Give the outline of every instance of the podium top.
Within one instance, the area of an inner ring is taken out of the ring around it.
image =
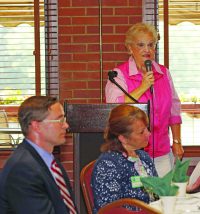
[[[105,126],[107,122],[109,115],[109,114],[112,109],[121,104],[70,104],[65,101],[64,104],[64,109],[67,119],[68,124],[69,122],[69,131],[73,133],[88,132],[104,132]],[[130,105],[135,106],[141,109],[149,116],[149,104],[145,103],[141,103],[137,104],[127,104]]]

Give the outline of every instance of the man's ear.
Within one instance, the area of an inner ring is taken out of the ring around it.
[[[40,129],[39,126],[39,122],[37,121],[31,121],[31,125],[30,123],[31,129],[33,129],[34,131],[38,131]]]

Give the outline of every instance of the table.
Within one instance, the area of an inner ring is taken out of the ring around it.
[[[176,200],[175,209],[173,213],[174,214],[200,214],[200,192],[192,194],[186,194],[186,196],[184,197],[177,197]],[[161,200],[158,200],[158,201],[150,203],[150,207],[151,206],[161,211],[162,213],[162,207]]]

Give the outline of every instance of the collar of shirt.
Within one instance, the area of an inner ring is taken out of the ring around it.
[[[51,164],[54,158],[53,154],[48,152],[40,147],[34,143],[27,139],[26,140],[37,152],[43,160],[48,167],[50,171]]]
[[[129,62],[129,76],[135,75],[139,73],[139,72],[136,65],[134,58],[131,56],[130,55]],[[161,70],[159,64],[154,61],[152,61],[152,64],[155,69],[155,72],[157,72],[161,74],[163,74],[163,72]]]

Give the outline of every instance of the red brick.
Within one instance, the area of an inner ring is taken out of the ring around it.
[[[100,70],[100,63],[98,62],[88,62],[87,65],[87,70],[89,71]]]
[[[61,79],[69,79],[67,80],[72,79],[73,75],[73,73],[68,71],[69,72],[60,72],[60,74],[59,75]]]
[[[63,54],[65,53],[59,55],[59,61],[61,62],[65,61],[63,62],[70,61],[71,62],[73,58],[72,59],[73,55],[71,54]]]
[[[92,0],[72,0],[72,6],[75,7],[85,7],[83,6],[88,7],[98,6],[97,7],[99,6],[98,1]]]
[[[95,16],[98,16],[99,18],[99,8],[86,8],[86,15],[89,16],[93,16],[91,15]]]
[[[84,98],[82,99],[78,98],[74,98],[73,101],[72,99],[70,103],[75,103],[73,104],[77,103],[79,104],[82,103],[84,104],[89,102],[86,101],[88,100]]]
[[[111,53],[113,54],[109,53],[105,53],[103,56],[103,60],[108,61],[112,61],[117,60],[115,59],[122,60],[123,61],[124,59],[124,61],[128,59],[126,54],[122,53]]]
[[[99,90],[74,90],[74,96],[76,97],[83,98],[87,98],[85,97],[90,98],[95,98],[99,97],[100,93]]]
[[[64,71],[62,70],[69,71],[85,71],[86,69],[86,63],[82,63],[76,62],[76,63],[72,61],[73,62],[64,62],[60,63],[60,71]]]
[[[111,33],[114,34],[114,26],[110,26],[112,25],[108,26],[102,26],[102,33],[105,34]]]
[[[134,24],[140,22],[142,22],[142,17],[138,15],[139,16],[133,16],[129,17],[129,22],[130,24]]]
[[[114,8],[112,7],[106,7],[108,8],[104,7],[103,6],[101,13],[102,11],[102,16],[107,15],[114,15]]]
[[[115,8],[115,14],[118,15],[137,15],[140,14],[138,15],[142,14],[142,8],[138,7],[140,8],[136,7],[138,8],[131,7],[133,8]]]
[[[67,143],[61,146],[61,150],[62,152],[60,153],[73,152],[73,142],[72,144],[73,141],[72,136],[69,138],[67,138]]]
[[[60,26],[59,31],[59,33],[64,34],[84,34],[85,32],[85,27],[83,26],[68,26],[64,25],[66,26]]]
[[[74,79],[78,79],[83,80],[83,79],[88,80],[99,79],[100,74],[98,73],[100,72],[74,72],[73,75]]]
[[[71,81],[69,82],[60,82],[60,84],[62,88],[71,89],[85,89],[86,87],[86,82],[82,81]]]
[[[73,37],[65,35],[61,35],[60,37],[59,35],[58,41],[59,39],[59,44],[66,43],[71,43],[71,38]]]
[[[99,54],[96,54],[92,53],[90,54],[74,54],[74,60],[76,60],[80,62],[81,61],[99,61]]]
[[[64,0],[58,0],[58,7],[69,7],[71,4],[71,0],[67,0],[63,1]]]
[[[85,25],[98,25],[99,23],[99,19],[98,15],[97,17],[90,16],[92,17],[72,17],[72,25],[82,25],[80,24]]]
[[[84,35],[76,36],[77,35],[73,36],[73,42],[78,43],[99,43],[99,35]]]
[[[125,16],[105,16],[102,18],[102,22],[105,24],[113,24],[111,25],[117,24],[121,25],[124,24],[128,24],[128,16],[124,15]]]
[[[105,60],[107,62],[105,63],[104,64],[104,70],[110,70],[114,68],[115,66],[116,68],[116,65],[120,62],[118,61],[119,62],[115,61],[117,60],[109,62]]]
[[[88,44],[87,47],[87,51],[90,52],[99,52],[100,48],[99,44]]]
[[[88,88],[93,89],[99,89],[100,87],[100,81],[88,81]]]
[[[95,103],[100,104],[98,103],[103,103],[103,101],[101,102],[100,98],[98,99],[88,99],[88,103]],[[104,101],[104,103],[105,103],[105,102]]]
[[[127,6],[127,1],[123,0],[102,0],[102,3],[103,7],[108,6],[116,7],[117,6]],[[131,0],[133,1],[135,0]]]
[[[76,44],[64,44],[66,45],[62,44],[64,45],[60,45],[60,53],[66,52],[67,53],[72,52],[70,53],[81,52],[85,52],[86,50],[86,45]]]
[[[58,19],[59,26],[66,25],[72,24],[71,23],[71,18],[69,17],[65,17],[59,16]]]
[[[135,6],[142,7],[143,1],[139,0],[129,0],[129,4],[127,5],[131,6]],[[142,14],[141,13],[141,15],[142,15]]]
[[[114,44],[104,44],[103,42],[102,50],[103,48],[103,53],[109,51],[109,52],[114,51]]]
[[[60,98],[61,100],[70,99],[74,96],[73,95],[72,91],[68,90],[66,92],[66,89],[60,89],[60,95],[61,93]]]
[[[73,162],[71,161],[67,162],[64,163],[63,161],[62,164],[66,170],[74,171],[73,170]]]
[[[59,11],[59,15],[62,16],[71,16],[69,17],[76,16],[84,16],[85,14],[85,8],[77,8],[67,7],[63,7],[65,8],[61,8]]]
[[[128,51],[125,46],[124,44],[116,44],[115,47],[115,51],[120,51],[121,52],[128,53]]]
[[[61,153],[60,156],[60,160],[66,162],[67,160],[71,160],[69,161],[73,160],[73,152],[69,153]]]
[[[121,25],[115,26],[115,31],[118,35],[118,33],[123,33],[125,36],[125,34],[127,31],[132,25],[128,25],[130,24],[126,25]]]
[[[100,31],[99,26],[86,26],[86,30],[87,28],[86,33],[89,34],[98,34],[98,36]]]
[[[114,34],[116,35],[103,35],[103,40],[104,44],[107,43],[114,43],[118,42],[121,43],[122,42],[123,43],[125,39],[125,35],[124,34],[120,35],[121,34],[118,35]]]

